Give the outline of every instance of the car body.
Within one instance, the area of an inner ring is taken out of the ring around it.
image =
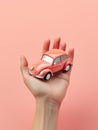
[[[48,80],[52,77],[51,76],[55,75],[53,74],[61,70],[65,71],[66,72],[70,70],[72,65],[72,58],[71,60],[70,56],[67,55],[66,52],[60,49],[53,49],[51,50],[50,50],[46,52],[42,55],[41,60],[29,68],[29,71],[30,75],[31,75],[38,78]]]

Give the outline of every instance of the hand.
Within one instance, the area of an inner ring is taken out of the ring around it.
[[[70,78],[71,70],[65,73],[61,72],[60,73],[55,75],[48,81],[44,81],[36,78],[30,75],[28,71],[29,70],[28,66],[28,62],[26,58],[24,57],[26,56],[22,56],[20,59],[20,65],[21,63],[20,67],[22,74],[24,82],[28,88],[35,97],[36,98],[46,98],[50,100],[56,101],[57,103],[61,104],[62,101],[66,93],[69,83]],[[54,41],[53,48],[61,49],[65,51],[66,49],[66,43],[65,43],[61,45],[60,42],[60,38],[58,38]],[[46,40],[44,44],[42,49],[42,53],[43,53],[49,50],[50,44],[50,40]],[[68,53],[71,57],[73,61],[74,53],[74,49],[70,49]]]

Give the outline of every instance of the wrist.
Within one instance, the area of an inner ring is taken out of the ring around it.
[[[36,100],[36,108],[35,119],[34,126],[33,130],[37,130],[37,127],[41,129],[38,130],[57,130],[57,126],[58,122],[57,124],[58,120],[58,117],[60,106],[57,102],[51,99],[44,97],[37,97]]]
[[[58,102],[54,100],[49,97],[36,97],[36,107],[37,105],[40,106],[38,105],[44,106],[44,109],[46,105],[47,106],[51,108],[59,109],[60,107],[60,103],[58,103]]]

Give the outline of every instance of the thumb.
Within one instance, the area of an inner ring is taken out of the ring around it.
[[[26,57],[22,55],[21,57],[20,55],[20,60],[21,66],[28,67],[28,63]]]
[[[20,56],[20,69],[24,78],[28,76],[29,75],[28,70],[28,62],[25,56],[21,55],[23,56]]]

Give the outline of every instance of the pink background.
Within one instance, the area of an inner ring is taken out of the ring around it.
[[[60,110],[58,128],[59,126],[59,130],[98,130],[98,0],[68,0],[70,1],[62,0],[43,0],[39,1],[29,0],[0,0],[0,130],[31,130],[33,122],[35,106],[35,102],[34,98],[24,84],[22,78],[20,71],[20,55],[25,55],[29,61],[29,65],[35,62],[40,58],[41,48],[43,44],[44,40],[50,39],[53,44],[54,39],[61,35],[62,42],[66,41],[67,45],[67,50],[72,47],[76,48],[75,49],[75,54],[74,65],[71,77],[71,81],[66,97],[63,102]]]

